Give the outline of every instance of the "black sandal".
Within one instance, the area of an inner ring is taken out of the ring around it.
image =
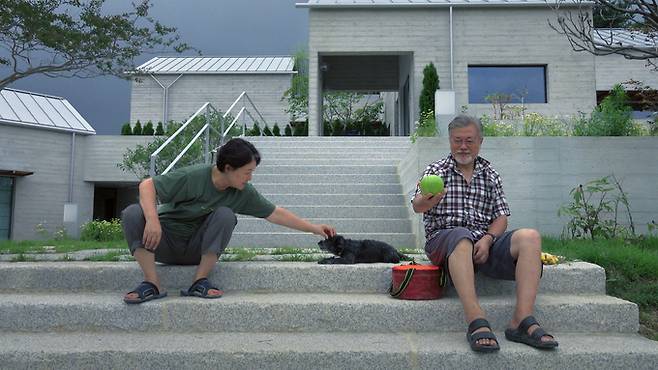
[[[514,342],[526,344],[535,348],[542,349],[552,349],[558,347],[558,342],[555,340],[553,335],[547,333],[544,329],[540,327],[538,322],[533,316],[529,316],[522,320],[518,327],[514,329],[509,328],[505,330],[505,337],[509,340]],[[528,329],[534,325],[538,325],[538,327],[530,334],[528,334]],[[545,336],[550,336],[553,340],[547,341],[542,341],[541,338]]]
[[[219,298],[223,295],[223,291],[214,286],[207,278],[200,278],[192,284],[192,286],[187,290],[181,290],[180,292],[181,296],[193,296],[202,298],[211,299]],[[217,290],[221,293],[217,295],[209,295],[208,293],[210,289]]]
[[[500,349],[497,338],[491,330],[490,324],[485,318],[479,318],[474,320],[469,324],[468,331],[466,336],[472,350],[478,352],[488,353],[496,351]],[[478,341],[482,339],[487,339],[494,340],[496,343],[493,345],[489,345],[479,344]],[[485,331],[474,333],[474,331],[484,327],[488,328],[490,331]]]
[[[128,304],[138,304],[146,302],[152,300],[163,298],[167,296],[167,292],[160,293],[156,285],[152,283],[147,281],[143,281],[132,291],[125,294],[137,293],[138,298],[131,299],[124,296],[124,302]]]

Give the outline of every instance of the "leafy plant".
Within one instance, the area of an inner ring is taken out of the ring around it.
[[[573,132],[575,136],[630,136],[639,135],[640,133],[632,118],[632,109],[628,103],[629,99],[624,89],[621,85],[617,84],[613,88],[608,96],[604,98],[600,105],[596,107],[591,114],[589,119],[582,118],[576,121]]]
[[[273,136],[281,136],[280,128],[279,127],[277,123],[275,123],[272,129],[272,132]]]
[[[308,52],[304,49],[300,49],[295,53],[293,70],[298,72],[293,75],[290,88],[285,91],[281,100],[286,100],[289,106],[285,109],[286,113],[290,114],[292,120],[295,121],[299,119],[306,119],[308,115]]]
[[[164,135],[165,133],[162,122],[158,122],[155,132],[155,135],[160,136]]]
[[[558,209],[558,216],[565,215],[571,217],[563,232],[563,236],[568,233],[573,238],[588,238],[595,239],[599,238],[632,237],[636,234],[627,194],[623,190],[620,183],[613,174],[599,179],[592,180],[583,185],[579,185],[570,191],[572,202]],[[621,225],[618,221],[621,206],[623,206],[628,217],[629,227]]]
[[[124,239],[123,229],[119,219],[114,219],[110,221],[98,220],[90,221],[82,225],[81,228],[80,240],[87,241],[118,241]]]
[[[483,136],[516,136],[516,131],[514,125],[506,122],[496,120],[484,114],[480,119],[482,124],[483,132]]]
[[[273,133],[269,127],[268,124],[265,124],[265,126],[263,130],[263,135],[266,136],[274,136]]]
[[[414,144],[418,137],[432,137],[438,135],[438,130],[436,126],[436,122],[434,112],[433,110],[422,112],[420,120],[416,122],[414,132],[410,135],[410,139]]]
[[[498,92],[500,93],[495,93],[485,96],[485,101],[491,103],[493,108],[493,119],[501,119],[505,118],[505,113],[507,108],[507,104],[509,104],[512,100],[512,94],[502,93]]]
[[[286,125],[284,130],[285,136],[292,136],[292,129],[290,125],[288,125],[290,124]]]
[[[564,122],[563,122],[558,119],[554,119],[543,116],[537,113],[530,113],[525,115],[523,122],[523,136],[565,136],[568,134],[568,130]]]

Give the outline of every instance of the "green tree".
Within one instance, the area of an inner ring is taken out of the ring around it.
[[[263,129],[263,135],[266,136],[273,136],[273,134],[267,123],[266,123]]]
[[[162,122],[158,122],[155,132],[155,135],[160,136],[165,135],[164,130]]]
[[[437,71],[432,62],[424,67],[423,74],[423,88],[422,88],[419,100],[419,110],[421,114],[430,111],[434,111],[435,107],[435,93],[439,86],[439,79]]]
[[[294,55],[294,65],[293,69],[298,73],[293,75],[291,82],[291,87],[285,91],[281,100],[285,100],[288,102],[288,106],[285,110],[291,117],[292,121],[306,118],[308,114],[308,52],[304,49],[299,49]]]
[[[595,28],[628,28],[631,24],[631,20],[633,16],[630,12],[632,3],[625,0],[611,0],[607,2],[614,7],[608,6],[604,3],[598,2],[594,4],[592,12],[593,16],[593,24]]]
[[[179,53],[191,49],[187,44],[181,43],[175,29],[161,24],[149,15],[152,5],[150,0],[143,0],[135,2],[130,10],[117,14],[108,14],[103,10],[104,0],[2,0],[0,4],[0,66],[7,66],[8,74],[0,75],[0,89],[22,78],[37,74],[44,74],[50,77],[91,77],[103,75],[112,75],[124,78],[130,78],[125,72],[135,69],[134,58],[144,53],[157,52],[170,48]]]
[[[613,87],[608,96],[604,98],[600,105],[596,107],[591,114],[590,119],[580,119],[574,126],[574,135],[579,136],[631,136],[638,135],[639,131],[634,124],[632,117],[632,108],[628,105],[629,99],[623,87],[619,83]]]
[[[121,135],[132,135],[132,129],[130,123],[129,124],[128,122],[124,124],[121,129]]]
[[[288,125],[290,124],[286,125],[285,130],[284,128],[285,136],[292,136],[292,129],[290,125]]]
[[[272,132],[273,136],[281,136],[280,128],[279,127],[277,123],[275,123],[272,129]]]
[[[153,125],[151,121],[148,121],[146,125],[144,127],[142,131],[142,135],[153,136],[155,132],[154,133]]]
[[[138,119],[134,126],[132,131],[132,135],[142,135],[143,128],[139,120]]]

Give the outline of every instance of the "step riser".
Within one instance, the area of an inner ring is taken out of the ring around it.
[[[300,158],[292,159],[270,159],[264,156],[259,165],[302,165],[306,166],[321,165],[338,165],[342,166],[355,165],[381,165],[396,166],[399,161],[398,159],[372,159],[365,156],[363,158],[355,157],[348,159],[337,159],[331,158],[319,159],[307,159],[303,158],[303,154],[299,154]]]
[[[353,174],[349,175],[339,174],[335,174],[329,175],[325,173],[311,174],[262,174],[257,171],[254,175],[252,182],[255,185],[271,183],[293,183],[298,184],[311,183],[315,184],[328,182],[336,184],[338,183],[351,184],[364,184],[399,183],[399,177],[395,174]]]
[[[329,194],[402,194],[402,188],[400,184],[327,184],[332,179],[327,179],[326,183],[310,184],[255,184],[255,186],[260,193],[265,194],[316,194],[320,195]]]
[[[0,317],[12,318],[0,321],[0,329],[10,331],[111,331],[120,330],[143,331],[204,332],[371,332],[405,331],[428,332],[460,331],[464,329],[462,306],[457,298],[449,298],[433,301],[404,301],[391,298],[385,304],[379,302],[327,302],[306,300],[302,303],[286,301],[272,301],[260,302],[236,299],[227,295],[219,300],[211,301],[194,298],[164,300],[137,308],[125,305],[117,294],[116,300],[91,301],[78,303],[66,302],[44,304],[38,301],[32,303],[5,299],[0,304]],[[555,331],[584,332],[608,332],[635,333],[639,329],[637,305],[619,300],[578,304],[544,302],[541,295],[537,301],[535,313],[542,325]],[[502,331],[514,312],[513,302],[481,302],[494,330]]]
[[[352,153],[348,151],[338,151],[334,153],[327,153],[315,151],[309,151],[305,152],[301,151],[295,152],[289,152],[282,151],[278,152],[273,152],[261,153],[262,160],[289,160],[312,159],[360,159],[365,160],[376,159],[381,160],[385,159],[392,160],[400,160],[405,153],[394,153],[388,152],[384,153],[375,151],[359,153]]]
[[[326,218],[322,219],[310,219],[309,221],[315,223],[322,223],[331,225],[337,229],[340,233],[375,233],[379,232],[384,233],[411,233],[411,221],[407,219],[376,219],[372,220],[348,219],[337,219]],[[289,228],[277,225],[264,220],[252,218],[238,218],[238,223],[234,232],[291,232]]]
[[[406,207],[398,206],[382,207],[384,206],[370,206],[352,207],[348,206],[336,207],[326,207],[298,206],[281,204],[279,205],[293,212],[299,216],[305,218],[392,218],[409,218],[409,212]]]
[[[387,353],[384,349],[377,351],[314,352],[310,353],[292,351],[246,353],[238,350],[229,353],[210,350],[199,353],[178,351],[174,348],[163,353],[131,348],[130,351],[100,351],[89,353],[77,353],[61,354],[22,352],[0,355],[0,361],[9,369],[78,369],[82,370],[95,369],[205,369],[213,368],[224,369],[257,369],[264,370],[273,369],[308,370],[311,363],[314,369],[336,370],[353,369],[437,369],[438,363],[442,369],[474,369],[481,368],[490,369],[567,370],[571,369],[584,370],[628,369],[639,370],[655,370],[655,365],[658,361],[658,354],[644,353],[645,354],[627,353],[603,356],[599,353],[577,354],[559,352],[559,356],[550,354],[534,353],[516,354],[512,356],[476,356],[467,352],[462,354],[448,353]],[[277,340],[274,335],[271,340]]]
[[[215,268],[210,279],[225,291],[311,292],[342,293],[387,293],[391,280],[391,264],[365,264],[337,266],[330,266],[301,262],[221,262]],[[53,292],[77,292],[92,291],[121,293],[131,288],[142,279],[141,269],[134,263],[11,263],[0,269],[0,292],[42,291]],[[587,262],[545,267],[540,286],[540,293],[581,294],[605,294],[605,271],[601,268]],[[175,292],[190,284],[195,268],[191,266],[158,266],[157,272],[166,291]],[[515,294],[515,282],[494,280],[480,274],[476,274],[476,287],[479,295]],[[452,288],[447,291],[447,296],[456,296]]]
[[[290,194],[272,193],[259,190],[267,199],[275,204],[302,205],[311,205],[320,206],[325,205],[336,206],[340,205],[353,206],[386,206],[384,205],[400,206],[404,204],[405,198],[402,194],[309,194]]]
[[[246,233],[234,232],[229,245],[231,247],[246,247],[250,248],[257,247],[300,247],[305,248],[312,247],[316,247],[320,237],[314,235],[299,233],[262,233],[252,232]],[[362,233],[344,233],[338,230],[344,237],[352,239],[370,239],[382,241],[392,245],[397,248],[403,247],[408,248],[416,248],[415,235],[410,234]]]
[[[315,174],[322,173],[327,175],[338,174],[363,174],[374,173],[397,174],[397,167],[394,165],[328,165],[324,164],[320,165],[302,165],[298,164],[292,165],[264,165],[260,164],[256,170],[256,177],[260,174]]]

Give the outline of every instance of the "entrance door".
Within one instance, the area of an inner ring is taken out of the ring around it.
[[[14,179],[11,177],[0,177],[0,240],[5,240],[9,239],[10,235],[11,217],[12,206],[13,184]]]

